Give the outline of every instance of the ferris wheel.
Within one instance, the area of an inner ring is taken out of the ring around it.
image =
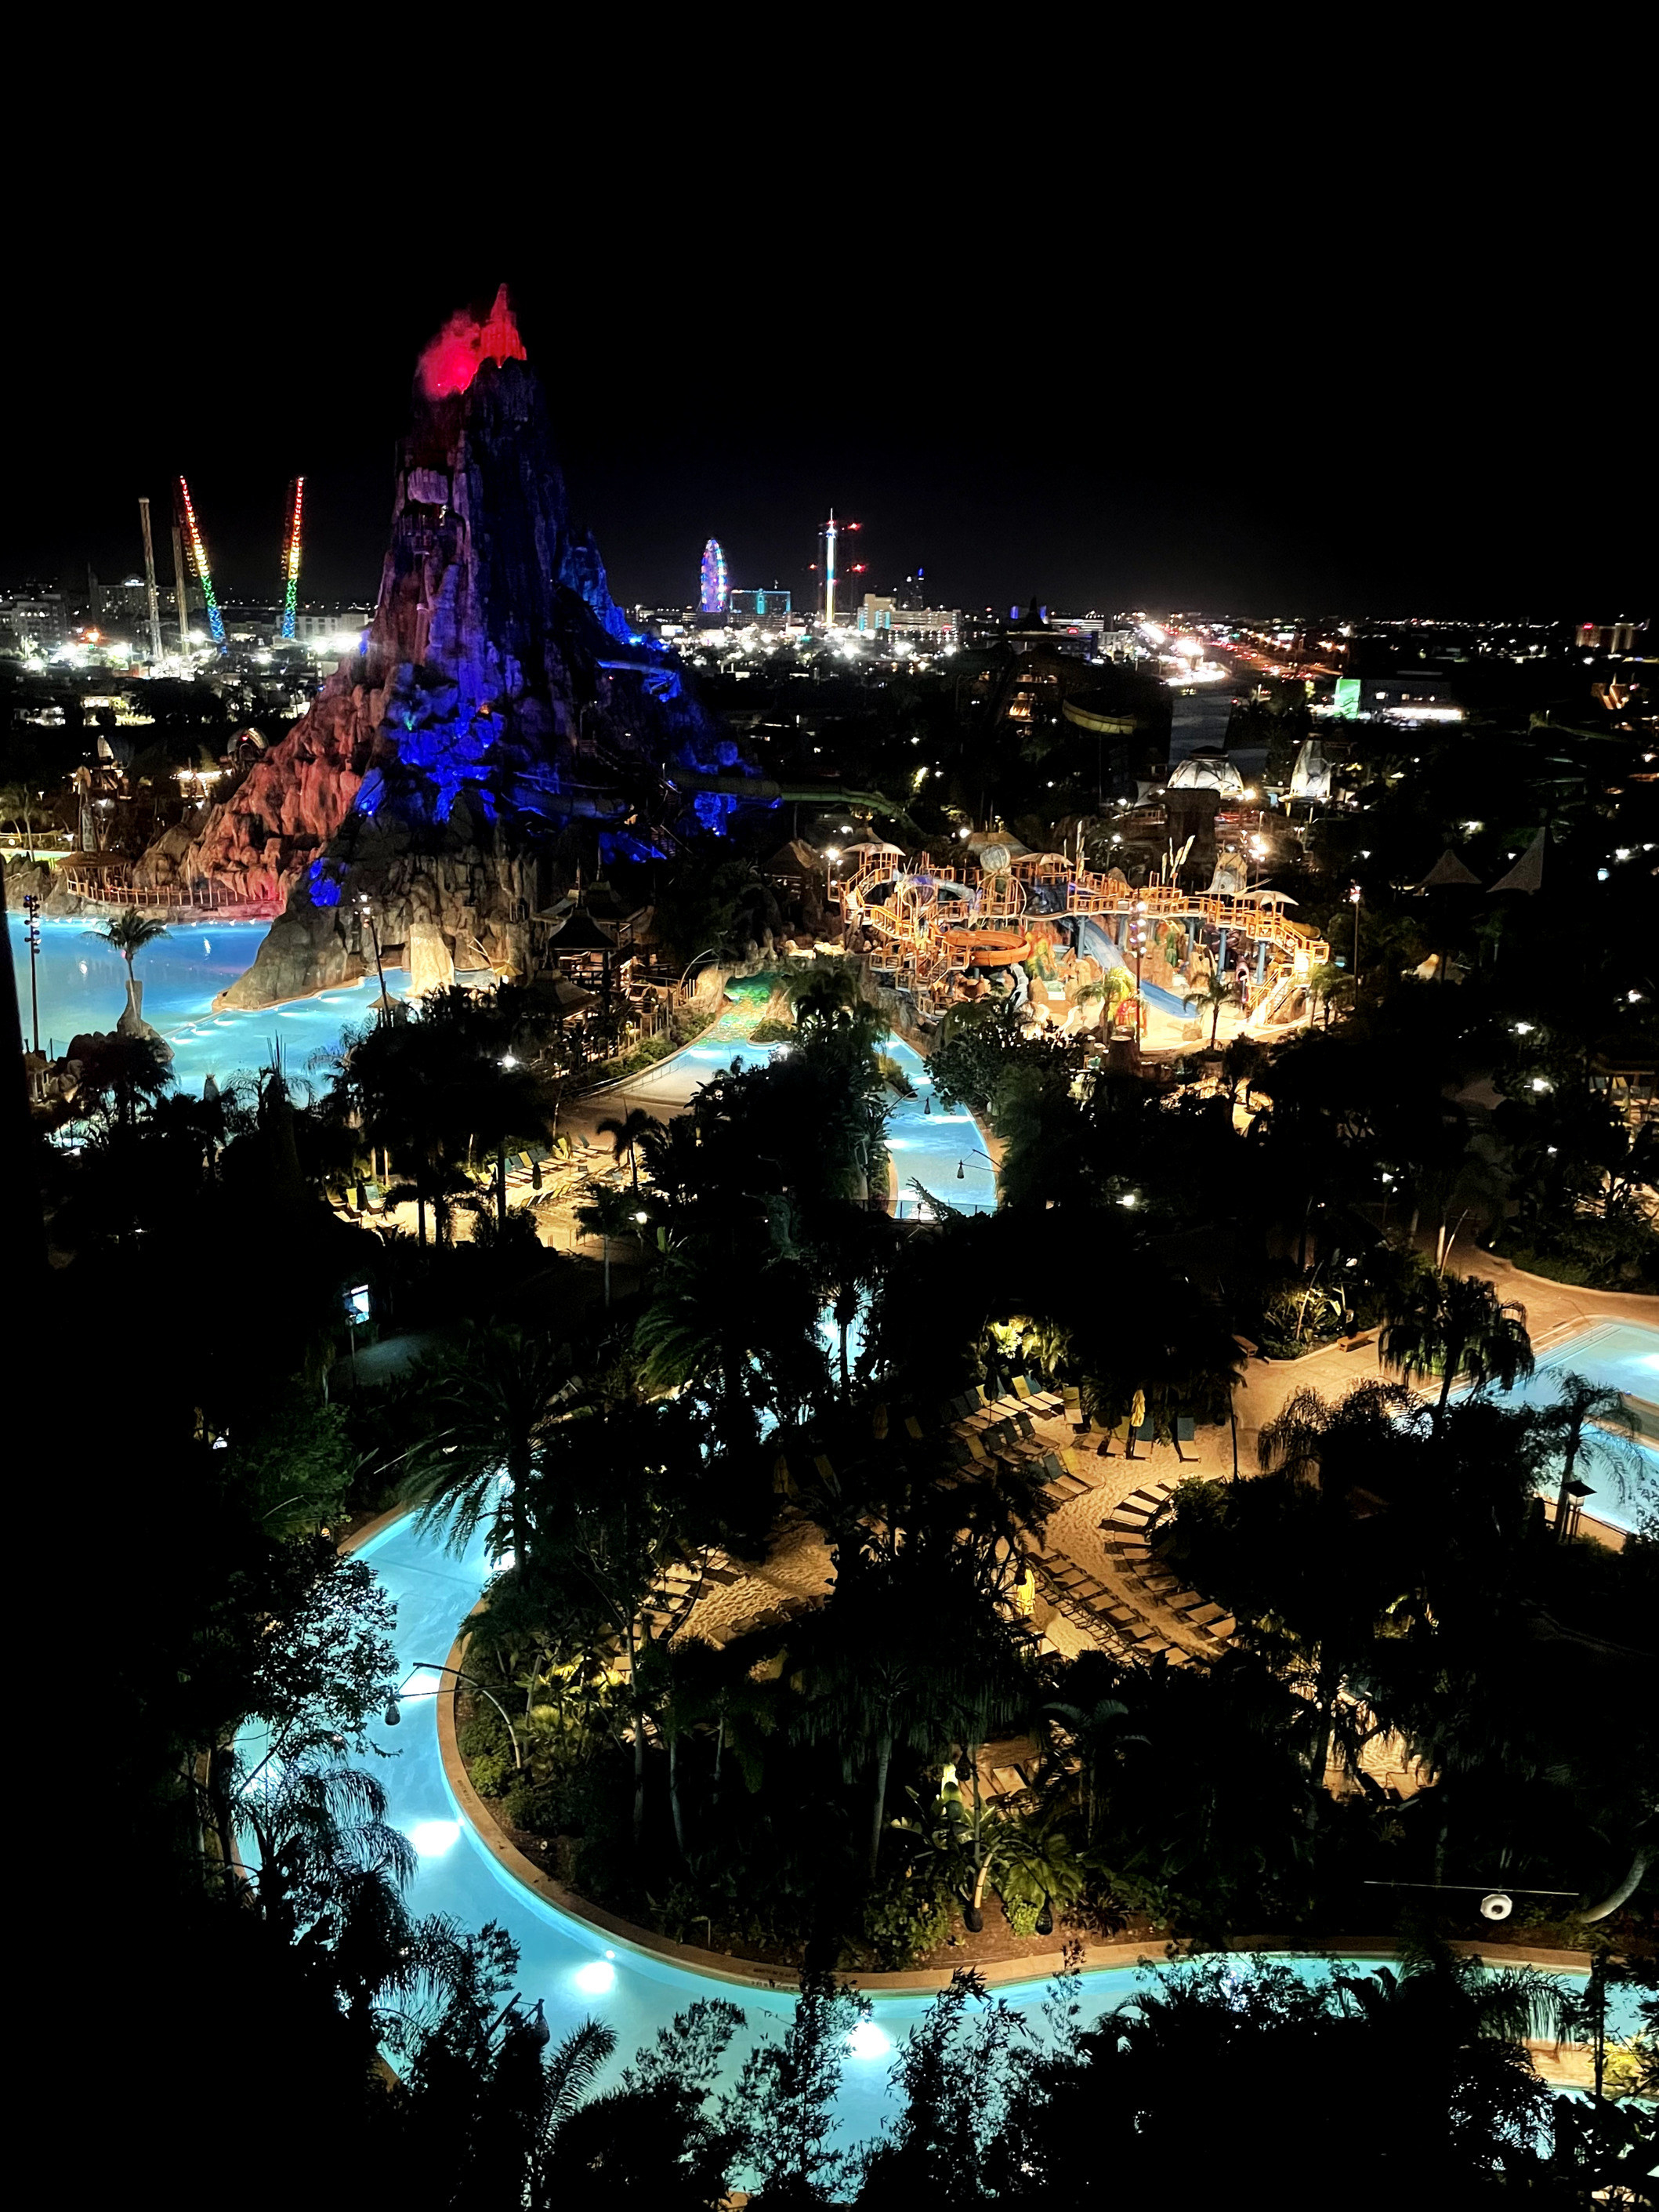
[[[700,573],[700,610],[704,613],[725,613],[728,606],[729,587],[726,559],[719,540],[712,537],[706,542],[702,556]]]

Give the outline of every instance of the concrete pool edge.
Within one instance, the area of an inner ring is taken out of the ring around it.
[[[590,1902],[535,1865],[507,1837],[471,1784],[459,1749],[455,1684],[434,1698],[440,1754],[444,1777],[457,1805],[486,1854],[514,1883],[568,1917],[680,1970],[739,1987],[787,1991],[798,1983],[799,1969],[707,1951],[642,1927]],[[1318,1959],[1348,1964],[1387,1963],[1401,1956],[1404,1946],[1383,1936],[1332,1947],[1300,1945],[1279,1933],[1231,1940],[1219,1949],[1225,1954],[1260,1954]],[[1454,1940],[1448,1948],[1497,1966],[1527,1966],[1547,1972],[1588,1974],[1592,1961],[1589,1952]],[[949,1989],[952,1969],[838,1972],[837,1978],[872,1996],[931,1996]],[[1062,1970],[1062,1951],[1030,1957],[978,1962],[975,1970],[991,1988],[1044,1984]],[[1084,1944],[1081,1965],[1085,1973],[1168,1964],[1169,1947],[1138,1943]],[[446,1657],[449,1668],[463,1666],[468,1641],[465,1632],[454,1640]]]

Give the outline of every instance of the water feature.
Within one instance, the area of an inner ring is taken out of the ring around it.
[[[1656,1406],[1659,1404],[1659,1328],[1630,1322],[1596,1322],[1547,1346],[1538,1355],[1533,1376],[1508,1394],[1492,1394],[1498,1403],[1544,1407],[1554,1402],[1561,1374],[1572,1371],[1617,1389],[1647,1412],[1644,1432],[1635,1443],[1636,1462],[1622,1498],[1603,1464],[1583,1469],[1584,1479],[1595,1485],[1594,1498],[1585,1500],[1586,1513],[1627,1532],[1659,1508],[1659,1429],[1652,1425]]]
[[[446,1553],[435,1534],[417,1530],[411,1515],[381,1529],[358,1553],[377,1572],[397,1604],[395,1644],[404,1698],[400,1725],[371,1730],[378,1749],[391,1755],[368,1762],[389,1796],[388,1818],[414,1843],[419,1863],[408,1902],[415,1913],[445,1912],[472,1929],[492,1919],[504,1927],[520,1949],[516,1985],[529,2002],[543,1999],[556,2039],[590,2016],[617,2031],[618,2065],[697,1996],[721,1995],[740,2004],[752,2032],[775,2034],[792,2001],[785,1991],[738,1986],[641,1949],[537,1898],[492,1858],[471,1828],[443,1772],[436,1729],[435,1672],[489,1573],[485,1537],[479,1533],[459,1557]],[[839,2108],[842,2135],[848,2141],[868,2139],[893,2106],[889,2074],[897,2045],[926,2009],[925,1996],[880,1995],[874,1999],[874,2017],[848,2056]],[[1128,2002],[1139,1985],[1133,1967],[1090,1970],[1084,1977],[1085,2007],[1091,2018]],[[1030,1981],[1002,1987],[998,1995],[1038,2027],[1046,1984]],[[1635,2019],[1628,1992],[1620,1992],[1611,2024],[1620,2034],[1633,2032]],[[261,1730],[249,1729],[242,1746],[252,1764],[270,1747]],[[739,2035],[726,2071],[733,2075],[748,2039]],[[1323,1962],[1297,1959],[1297,1970],[1315,1977]],[[1364,1960],[1342,1963],[1364,1972]]]
[[[973,1212],[994,1211],[996,1201],[995,1174],[978,1126],[966,1109],[945,1109],[933,1098],[933,1085],[924,1058],[903,1041],[890,1036],[881,1048],[900,1067],[916,1094],[913,1098],[896,1098],[888,1125],[888,1144],[896,1179],[900,1214],[908,1218],[927,1210],[917,1196],[915,1183],[955,1210]],[[787,1045],[757,1045],[749,1041],[742,1017],[726,1016],[695,1044],[617,1087],[616,1095],[627,1106],[639,1105],[655,1113],[687,1104],[696,1089],[735,1061],[744,1067],[765,1064]]]
[[[212,1000],[247,969],[268,925],[259,922],[221,922],[205,915],[168,924],[169,933],[139,953],[135,970],[143,988],[143,1016],[173,1048],[173,1074],[179,1089],[199,1092],[209,1073],[222,1082],[237,1070],[252,1071],[270,1061],[273,1037],[281,1046],[288,1069],[301,1074],[311,1054],[336,1045],[344,1025],[369,1020],[379,989],[374,979],[256,1012],[213,1012]],[[38,973],[40,1045],[60,1056],[76,1033],[112,1030],[125,1004],[126,970],[120,955],[90,934],[97,924],[89,918],[43,920]],[[29,961],[21,919],[9,916],[9,933],[25,1039],[30,1025]]]

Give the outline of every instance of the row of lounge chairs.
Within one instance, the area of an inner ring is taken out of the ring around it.
[[[545,1177],[571,1169],[592,1168],[596,1163],[609,1161],[610,1154],[584,1136],[556,1137],[550,1146],[535,1145],[517,1149],[507,1154],[506,1180],[509,1188],[541,1190]],[[376,1181],[367,1179],[350,1186],[351,1210],[359,1214],[378,1215],[386,1211],[386,1188]]]
[[[1225,1646],[1237,1625],[1220,1606],[1183,1585],[1179,1577],[1166,1569],[1150,1540],[1152,1526],[1173,1494],[1173,1485],[1156,1480],[1130,1493],[1114,1508],[1102,1524],[1108,1551],[1133,1602],[1144,1600],[1202,1650]]]

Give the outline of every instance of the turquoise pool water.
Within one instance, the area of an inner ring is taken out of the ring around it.
[[[201,921],[178,924],[137,957],[145,1017],[172,1046],[177,1086],[199,1092],[209,1073],[219,1079],[268,1064],[275,1039],[291,1073],[303,1074],[310,1054],[335,1045],[343,1026],[369,1019],[378,988],[373,980],[257,1012],[213,1013],[212,1000],[252,963],[266,925]],[[911,1047],[893,1039],[887,1047],[917,1090],[916,1099],[898,1101],[890,1127],[890,1146],[899,1182],[901,1211],[919,1211],[914,1181],[955,1206],[971,1212],[995,1207],[994,1174],[971,1115],[933,1106],[926,1062]],[[78,919],[43,921],[38,975],[41,1046],[59,1054],[76,1033],[112,1028],[125,1003],[125,969],[119,956],[90,935],[91,922]],[[701,1042],[626,1084],[625,1100],[655,1111],[687,1103],[694,1090],[735,1058],[747,1066],[764,1062],[776,1048],[735,1040]],[[25,1040],[30,1024],[28,959],[21,918],[8,920]],[[401,975],[388,971],[394,994]]]
[[[924,1210],[913,1186],[916,1182],[952,1207],[970,1212],[995,1210],[995,1172],[984,1150],[982,1135],[970,1114],[962,1109],[945,1109],[934,1102],[926,1060],[909,1045],[890,1037],[881,1048],[899,1064],[917,1094],[913,1099],[897,1099],[889,1122],[888,1143],[897,1181],[900,1212],[907,1218]],[[654,1112],[687,1103],[695,1091],[735,1060],[744,1066],[765,1064],[782,1047],[754,1044],[740,1037],[711,1041],[708,1037],[618,1087],[617,1096]]]
[[[734,2075],[752,2033],[774,2034],[793,2001],[782,1991],[753,1990],[684,1969],[605,1935],[534,1897],[489,1858],[465,1820],[445,1778],[437,1742],[435,1700],[419,1692],[435,1688],[440,1678],[428,1669],[447,1660],[451,1642],[489,1576],[489,1560],[482,1534],[459,1558],[444,1553],[434,1534],[419,1533],[410,1516],[381,1530],[358,1553],[377,1571],[398,1607],[394,1640],[406,1698],[397,1729],[374,1728],[377,1747],[391,1756],[371,1762],[389,1797],[389,1817],[415,1844],[419,1867],[408,1901],[416,1913],[446,1912],[474,1929],[491,1919],[503,1925],[520,1948],[517,1985],[527,2002],[543,1999],[556,2039],[590,2015],[613,2026],[619,2039],[615,2069],[698,1996],[724,1995],[739,2004],[749,2021],[728,2057],[727,2076]],[[897,2045],[927,2007],[921,1996],[879,1996],[872,2021],[848,2057],[839,2110],[841,2133],[848,2141],[868,2139],[893,2106],[889,2075]],[[1097,1969],[1084,1977],[1090,2017],[1120,2008],[1137,1992],[1135,1969]],[[1037,2027],[1045,1984],[1025,1982],[997,1992]],[[244,1752],[256,1762],[269,1747],[258,1730],[245,1734]],[[1632,2033],[1635,2017],[1621,1991],[1618,2033]],[[1297,1969],[1314,1978],[1324,1962],[1297,1960]]]
[[[1659,1328],[1620,1322],[1596,1322],[1548,1346],[1538,1355],[1534,1375],[1509,1394],[1494,1394],[1503,1404],[1544,1407],[1554,1401],[1560,1376],[1567,1371],[1580,1373],[1650,1405],[1659,1401]],[[1637,1442],[1635,1466],[1624,1498],[1620,1496],[1613,1479],[1604,1469],[1588,1468],[1583,1478],[1593,1485],[1595,1495],[1583,1501],[1585,1512],[1628,1532],[1659,1504],[1659,1450],[1650,1438]]]
[[[274,1038],[291,1073],[302,1074],[310,1054],[335,1045],[344,1024],[369,1019],[379,987],[373,980],[258,1012],[213,1013],[212,1000],[249,966],[266,931],[264,923],[219,923],[200,917],[188,924],[180,921],[137,957],[137,972],[143,988],[143,1015],[173,1048],[173,1073],[179,1089],[199,1092],[209,1073],[222,1082],[237,1071],[252,1071],[270,1061]],[[125,969],[120,956],[93,937],[89,920],[45,920],[37,973],[41,1048],[60,1054],[76,1033],[112,1029],[125,1004]],[[29,964],[21,921],[9,915],[9,934],[25,1041],[30,1035]]]

